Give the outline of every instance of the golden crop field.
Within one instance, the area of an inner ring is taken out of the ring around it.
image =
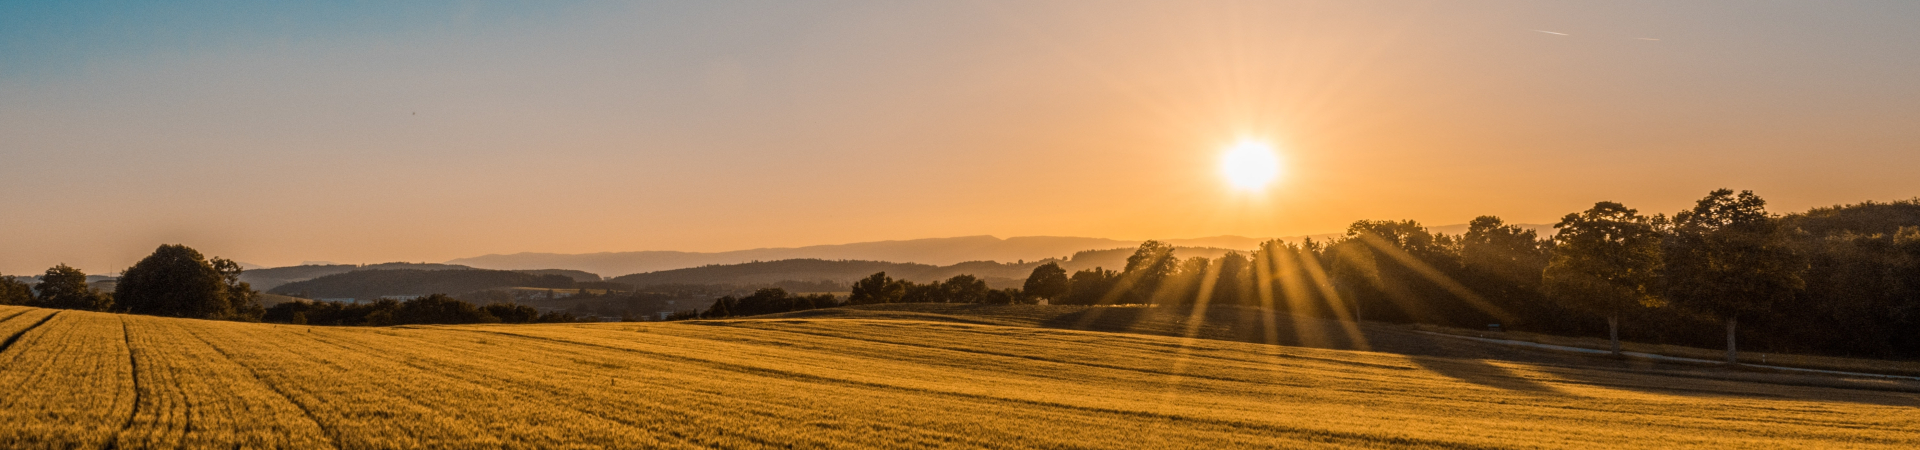
[[[1920,448],[1920,398],[1913,385],[1889,381],[1854,389],[1721,379],[1695,374],[1305,348],[1161,336],[927,321],[832,318],[796,318],[656,324],[487,325],[355,328],[250,324],[0,306],[0,448],[1055,448],[1265,448],[1368,447],[1465,448],[1810,448]]]

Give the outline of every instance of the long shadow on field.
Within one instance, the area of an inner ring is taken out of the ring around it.
[[[1157,334],[1158,327],[1140,327],[1144,319],[1153,313],[1152,309],[1129,307],[1094,307],[1043,319],[1039,325],[1048,328],[1112,332],[1135,332]]]
[[[1620,359],[1498,344],[1427,334],[1379,323],[1354,324],[1331,319],[1283,313],[1271,315],[1247,308],[1217,307],[1203,313],[1204,321],[1194,324],[1191,309],[1160,307],[1103,307],[1048,305],[889,304],[819,310],[801,315],[790,313],[767,318],[843,318],[923,320],[1158,335],[1342,350],[1360,350],[1406,355],[1436,373],[1475,384],[1520,392],[1567,392],[1564,385],[1578,385],[1670,395],[1709,397],[1836,401],[1897,406],[1920,406],[1920,382],[1730,371],[1713,366]],[[1551,379],[1547,384],[1523,378],[1488,361],[1513,362],[1534,365]],[[1814,391],[1805,388],[1839,388]]]
[[[1555,387],[1522,377],[1508,369],[1478,359],[1460,359],[1421,357],[1411,358],[1415,364],[1439,374],[1469,383],[1506,390],[1542,393],[1567,394]]]

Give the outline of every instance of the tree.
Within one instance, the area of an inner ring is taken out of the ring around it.
[[[1035,268],[1025,282],[1022,289],[1024,296],[1048,300],[1050,302],[1059,298],[1068,292],[1070,280],[1066,271],[1053,261]]]
[[[1353,301],[1355,311],[1366,309],[1375,320],[1410,321],[1459,325],[1484,322],[1488,317],[1498,318],[1507,315],[1458,283],[1462,273],[1459,255],[1459,239],[1453,236],[1433,233],[1416,221],[1360,220],[1350,225],[1344,238],[1329,249],[1335,276],[1347,297]]]
[[[29,285],[10,276],[0,275],[0,305],[27,305],[33,302],[33,291]]]
[[[185,245],[161,245],[153,253],[126,270],[117,285],[116,295],[125,309],[132,313],[194,318],[227,319],[244,317],[242,311],[235,308],[234,295],[243,290],[241,302],[243,306],[253,301],[251,290],[238,280],[238,265],[227,261],[218,268],[195,250]]]
[[[1189,305],[1200,302],[1203,288],[1207,288],[1214,265],[1211,259],[1200,256],[1195,256],[1183,260],[1177,265],[1173,275],[1168,278],[1162,290],[1174,296],[1171,303]]]
[[[113,306],[113,298],[89,287],[86,280],[87,275],[78,269],[63,264],[47,269],[33,289],[38,293],[31,305],[48,308],[89,310],[94,311],[105,311]]]
[[[990,290],[984,281],[967,274],[956,275],[941,283],[944,302],[953,303],[984,303]]]
[[[227,294],[227,298],[233,312],[230,318],[239,320],[258,321],[264,315],[264,309],[259,301],[259,293],[251,288],[250,283],[241,281],[240,277],[244,270],[239,264],[233,261],[221,258],[214,258],[209,262],[221,276]]]
[[[1681,306],[1711,314],[1723,320],[1727,331],[1726,363],[1737,364],[1735,334],[1739,319],[1765,313],[1777,302],[1788,300],[1806,285],[1800,275],[1804,265],[1792,251],[1778,219],[1765,211],[1765,201],[1750,191],[1742,191],[1736,196],[1731,189],[1717,189],[1696,203],[1695,208],[1675,214],[1666,253],[1666,265],[1671,278],[1669,296]]]
[[[1174,255],[1174,246],[1157,241],[1149,240],[1142,243],[1135,253],[1128,257],[1126,266],[1121,275],[1123,288],[1131,303],[1151,304],[1167,279],[1175,274],[1179,261]]]
[[[1247,298],[1252,297],[1250,290],[1252,286],[1249,279],[1251,262],[1248,258],[1235,251],[1229,251],[1221,257],[1216,265],[1217,274],[1212,289],[1210,303],[1217,305],[1233,305],[1248,304]]]
[[[482,309],[488,314],[497,318],[503,323],[531,323],[538,319],[540,315],[538,310],[530,306],[501,302],[487,304]]]
[[[848,304],[863,304],[894,303],[900,301],[906,290],[904,285],[888,276],[883,272],[879,272],[853,283],[850,295],[847,301]]]
[[[394,315],[394,324],[458,324],[481,323],[496,323],[501,321],[484,309],[442,294],[433,294],[408,300],[401,303]]]
[[[1093,305],[1106,302],[1120,276],[1114,271],[1096,267],[1075,272],[1070,278],[1068,292],[1060,299],[1059,304],[1076,305]]]
[[[1662,265],[1660,235],[1646,216],[1615,202],[1597,202],[1594,207],[1581,213],[1569,214],[1554,226],[1559,229],[1553,256],[1543,273],[1546,288],[1554,298],[1571,308],[1593,312],[1607,317],[1613,354],[1619,354],[1618,321],[1622,312],[1631,307],[1659,307],[1663,302],[1654,294],[1657,274]]]
[[[1506,309],[1523,312],[1520,317],[1537,317],[1541,307],[1540,294],[1542,274],[1551,257],[1552,241],[1540,239],[1535,231],[1505,224],[1501,219],[1491,216],[1480,216],[1471,221],[1467,232],[1462,236],[1461,255],[1464,276],[1462,281],[1476,291],[1498,302]]]

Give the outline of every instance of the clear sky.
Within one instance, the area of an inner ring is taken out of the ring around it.
[[[125,267],[163,243],[183,243],[213,255],[254,263],[436,261],[488,253],[659,250],[704,251],[984,234],[1159,238],[1223,235],[1277,236],[1338,231],[1355,219],[1413,219],[1440,226],[1491,213],[1518,223],[1548,223],[1604,199],[1653,212],[1673,212],[1717,187],[1757,190],[1779,212],[1920,194],[1920,2],[1268,2],[975,1],[562,3],[328,2],[0,2],[0,273],[34,273],[62,261],[96,273]],[[1216,167],[1225,149],[1248,138],[1271,145],[1283,167],[1277,180],[1256,191],[1234,189]]]

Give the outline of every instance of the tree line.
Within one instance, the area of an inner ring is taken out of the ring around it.
[[[1242,306],[1249,310],[1333,318],[1470,327],[1498,324],[1505,328],[1557,334],[1607,333],[1617,353],[1621,337],[1656,342],[1700,346],[1725,345],[1731,362],[1741,341],[1769,350],[1871,356],[1920,356],[1920,213],[1920,200],[1840,206],[1784,216],[1768,213],[1765,200],[1751,192],[1718,189],[1677,213],[1647,215],[1616,202],[1597,202],[1592,208],[1563,216],[1551,238],[1487,215],[1474,219],[1462,235],[1434,233],[1415,221],[1356,220],[1340,239],[1266,242],[1248,253],[1228,252],[1219,258],[1179,258],[1171,245],[1151,240],[1138,247],[1118,271],[1098,267],[1070,273],[1052,262],[1035,268],[1020,289],[993,290],[967,275],[920,285],[878,273],[854,283],[846,305],[916,302],[1083,305]],[[769,291],[738,299],[727,298],[705,311],[677,317],[724,317],[832,306],[831,298],[796,302],[786,293]]]
[[[341,326],[379,326],[425,324],[524,323],[551,323],[580,321],[574,315],[563,312],[542,313],[530,306],[499,302],[479,306],[442,294],[433,294],[405,300],[381,299],[367,303],[315,302],[285,302],[266,309],[263,319],[268,322],[294,324]]]
[[[258,293],[238,278],[243,270],[238,263],[220,258],[208,259],[197,251],[182,245],[163,245],[122,273],[112,294],[88,286],[86,273],[64,264],[49,268],[32,287],[8,277],[0,277],[0,304],[15,304],[40,307],[224,320],[257,321],[264,312],[258,299]]]

